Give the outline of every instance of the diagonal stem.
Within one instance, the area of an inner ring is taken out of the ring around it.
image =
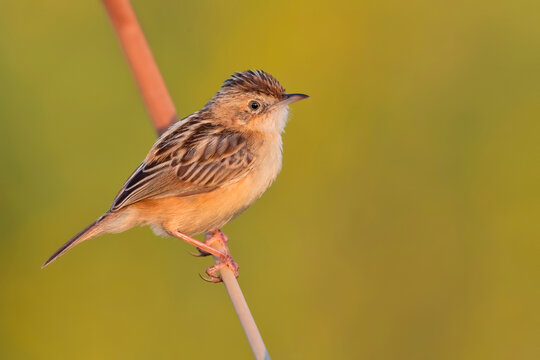
[[[255,357],[258,360],[270,360],[270,357],[260,333],[239,285],[233,271],[227,267],[220,268],[220,275],[242,326]],[[229,253],[229,250],[225,242],[221,240],[222,241],[217,241],[212,244],[213,247],[223,253]],[[217,257],[213,255],[216,264],[219,264],[221,260]]]
[[[131,68],[156,132],[160,135],[177,119],[176,110],[164,82],[129,0],[102,0]],[[220,270],[221,276],[250,345],[257,360],[270,359],[262,338],[243,295],[240,287],[232,271],[225,267]],[[225,242],[217,242],[212,246],[220,253],[229,253]],[[220,259],[214,256],[215,262],[219,264]],[[210,252],[216,254],[215,250]]]
[[[128,0],[102,0],[122,47],[144,101],[144,103],[158,135],[161,135],[172,123],[176,122],[177,118],[175,107],[167,89],[151,51],[131,5]]]

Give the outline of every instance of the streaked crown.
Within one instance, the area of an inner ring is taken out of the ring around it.
[[[263,94],[275,97],[275,98],[280,99],[284,98],[285,92],[285,88],[282,87],[278,80],[271,75],[261,70],[247,70],[247,71],[235,73],[228,79],[224,82],[219,93],[222,95],[233,95],[233,94],[250,92]]]

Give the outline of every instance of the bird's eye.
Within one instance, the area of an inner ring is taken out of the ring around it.
[[[260,107],[261,106],[259,102],[255,101],[250,101],[248,105],[251,110],[258,110]]]

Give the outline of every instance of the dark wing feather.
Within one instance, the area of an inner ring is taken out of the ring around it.
[[[186,196],[210,191],[239,180],[247,174],[252,168],[254,157],[247,147],[246,139],[240,134],[208,121],[202,121],[195,116],[183,121],[164,134],[155,144],[144,161],[135,171],[126,182],[112,204],[111,211],[116,211],[141,200],[169,196]]]

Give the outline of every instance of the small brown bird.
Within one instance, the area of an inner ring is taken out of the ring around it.
[[[203,108],[173,125],[157,140],[142,163],[128,179],[114,200],[110,209],[93,223],[76,235],[59,249],[44,263],[43,268],[81,242],[108,233],[119,233],[138,225],[149,225],[157,235],[176,236],[196,246],[203,255],[211,254],[218,257],[237,274],[237,266],[228,253],[221,252],[208,245],[217,239],[226,240],[225,236],[219,229],[247,208],[267,190],[280,171],[282,162],[282,134],[288,118],[288,105],[309,96],[301,94],[286,94],[285,90],[275,78],[260,70],[250,71],[234,74],[224,82],[220,90]],[[218,265],[206,270],[212,281],[218,281]],[[206,244],[190,237],[202,233],[207,233]]]

